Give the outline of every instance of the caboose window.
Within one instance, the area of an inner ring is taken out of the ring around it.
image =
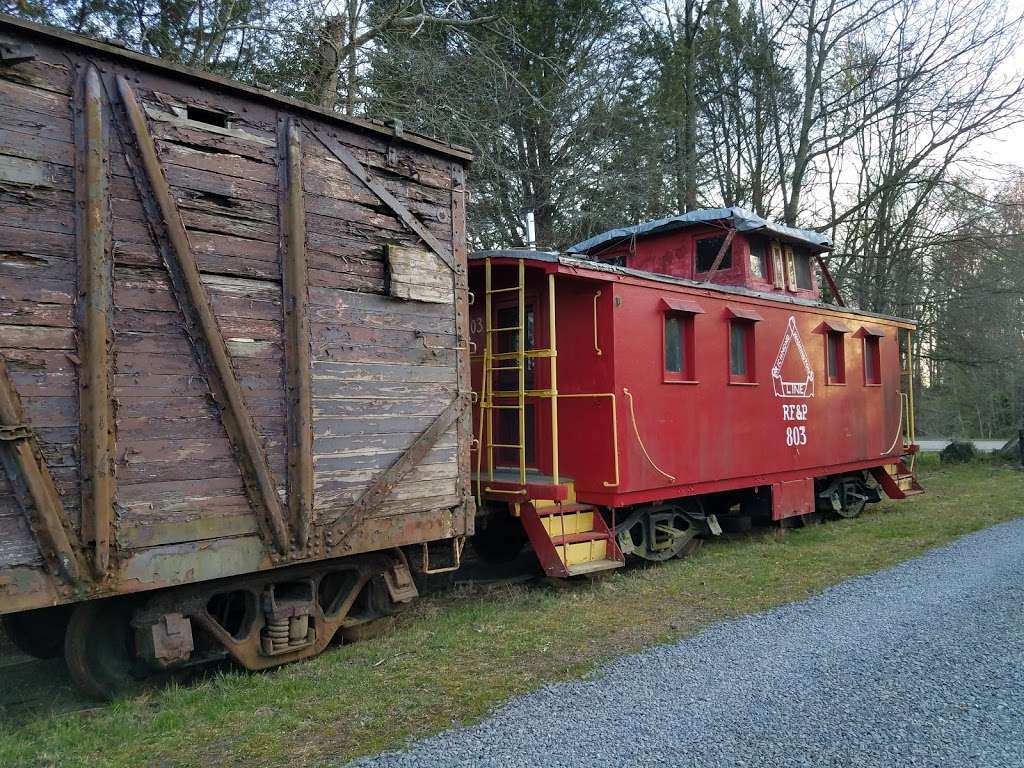
[[[726,239],[725,236],[714,236],[696,240],[696,272],[706,272],[710,271],[719,252]],[[731,268],[731,247],[724,254],[718,270],[726,270]]]
[[[845,373],[844,334],[838,331],[827,331],[826,336],[826,348],[827,376],[829,384],[844,384],[846,380]]]
[[[750,252],[749,260],[751,276],[761,280],[767,280],[768,274],[766,250],[763,243],[750,242],[749,246]]]
[[[664,377],[666,381],[682,381],[691,382],[695,380],[694,370],[693,341],[693,314],[688,312],[665,312],[664,317]]]
[[[681,374],[683,370],[683,362],[686,344],[684,329],[684,318],[678,315],[665,314],[665,336],[664,340],[665,356],[665,369],[667,373]]]
[[[813,274],[810,254],[800,250],[794,252],[794,266],[796,287],[801,290],[811,290],[813,287]]]
[[[867,335],[863,339],[864,374],[865,384],[870,385],[881,385],[880,368],[880,354],[879,337],[872,335]]]
[[[729,333],[730,381],[736,383],[750,383],[754,381],[753,349],[753,338],[754,326],[752,322],[734,319],[729,322]]]

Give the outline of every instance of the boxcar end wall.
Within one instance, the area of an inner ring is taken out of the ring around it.
[[[467,473],[469,444],[465,242],[465,151],[370,123],[348,120],[210,76],[180,70],[129,52],[2,17],[0,25],[0,422],[0,613],[255,572],[279,566],[462,536],[471,532],[473,512]]]

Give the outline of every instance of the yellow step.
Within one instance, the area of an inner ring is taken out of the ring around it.
[[[609,559],[607,560],[597,560],[568,567],[569,575],[574,576],[598,572],[623,567],[625,562],[619,560]]]
[[[576,503],[576,497],[574,483],[571,481],[563,484],[567,486],[567,499],[561,503],[568,504],[572,504]],[[550,500],[544,500],[538,499],[533,501],[534,506],[538,511],[555,506],[558,502]]]
[[[552,515],[541,517],[540,520],[549,536],[557,536],[588,532],[594,530],[594,510],[562,515]]]
[[[599,539],[588,542],[582,542],[556,546],[556,550],[560,558],[565,565],[570,567],[576,565],[596,561],[605,560],[607,553],[607,539]]]

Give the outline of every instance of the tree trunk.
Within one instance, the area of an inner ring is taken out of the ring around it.
[[[311,89],[316,102],[321,108],[333,110],[337,103],[339,79],[339,63],[338,55],[344,44],[347,22],[343,16],[335,15],[324,18],[318,50],[318,62]]]

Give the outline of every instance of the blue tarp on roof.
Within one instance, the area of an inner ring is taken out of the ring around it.
[[[569,247],[567,253],[590,253],[597,247],[627,238],[666,233],[696,225],[718,221],[733,221],[738,232],[749,232],[762,231],[789,241],[803,244],[819,250],[828,250],[831,246],[831,241],[827,236],[811,230],[800,229],[770,222],[753,213],[738,207],[727,208],[703,209],[623,228],[612,229]]]

